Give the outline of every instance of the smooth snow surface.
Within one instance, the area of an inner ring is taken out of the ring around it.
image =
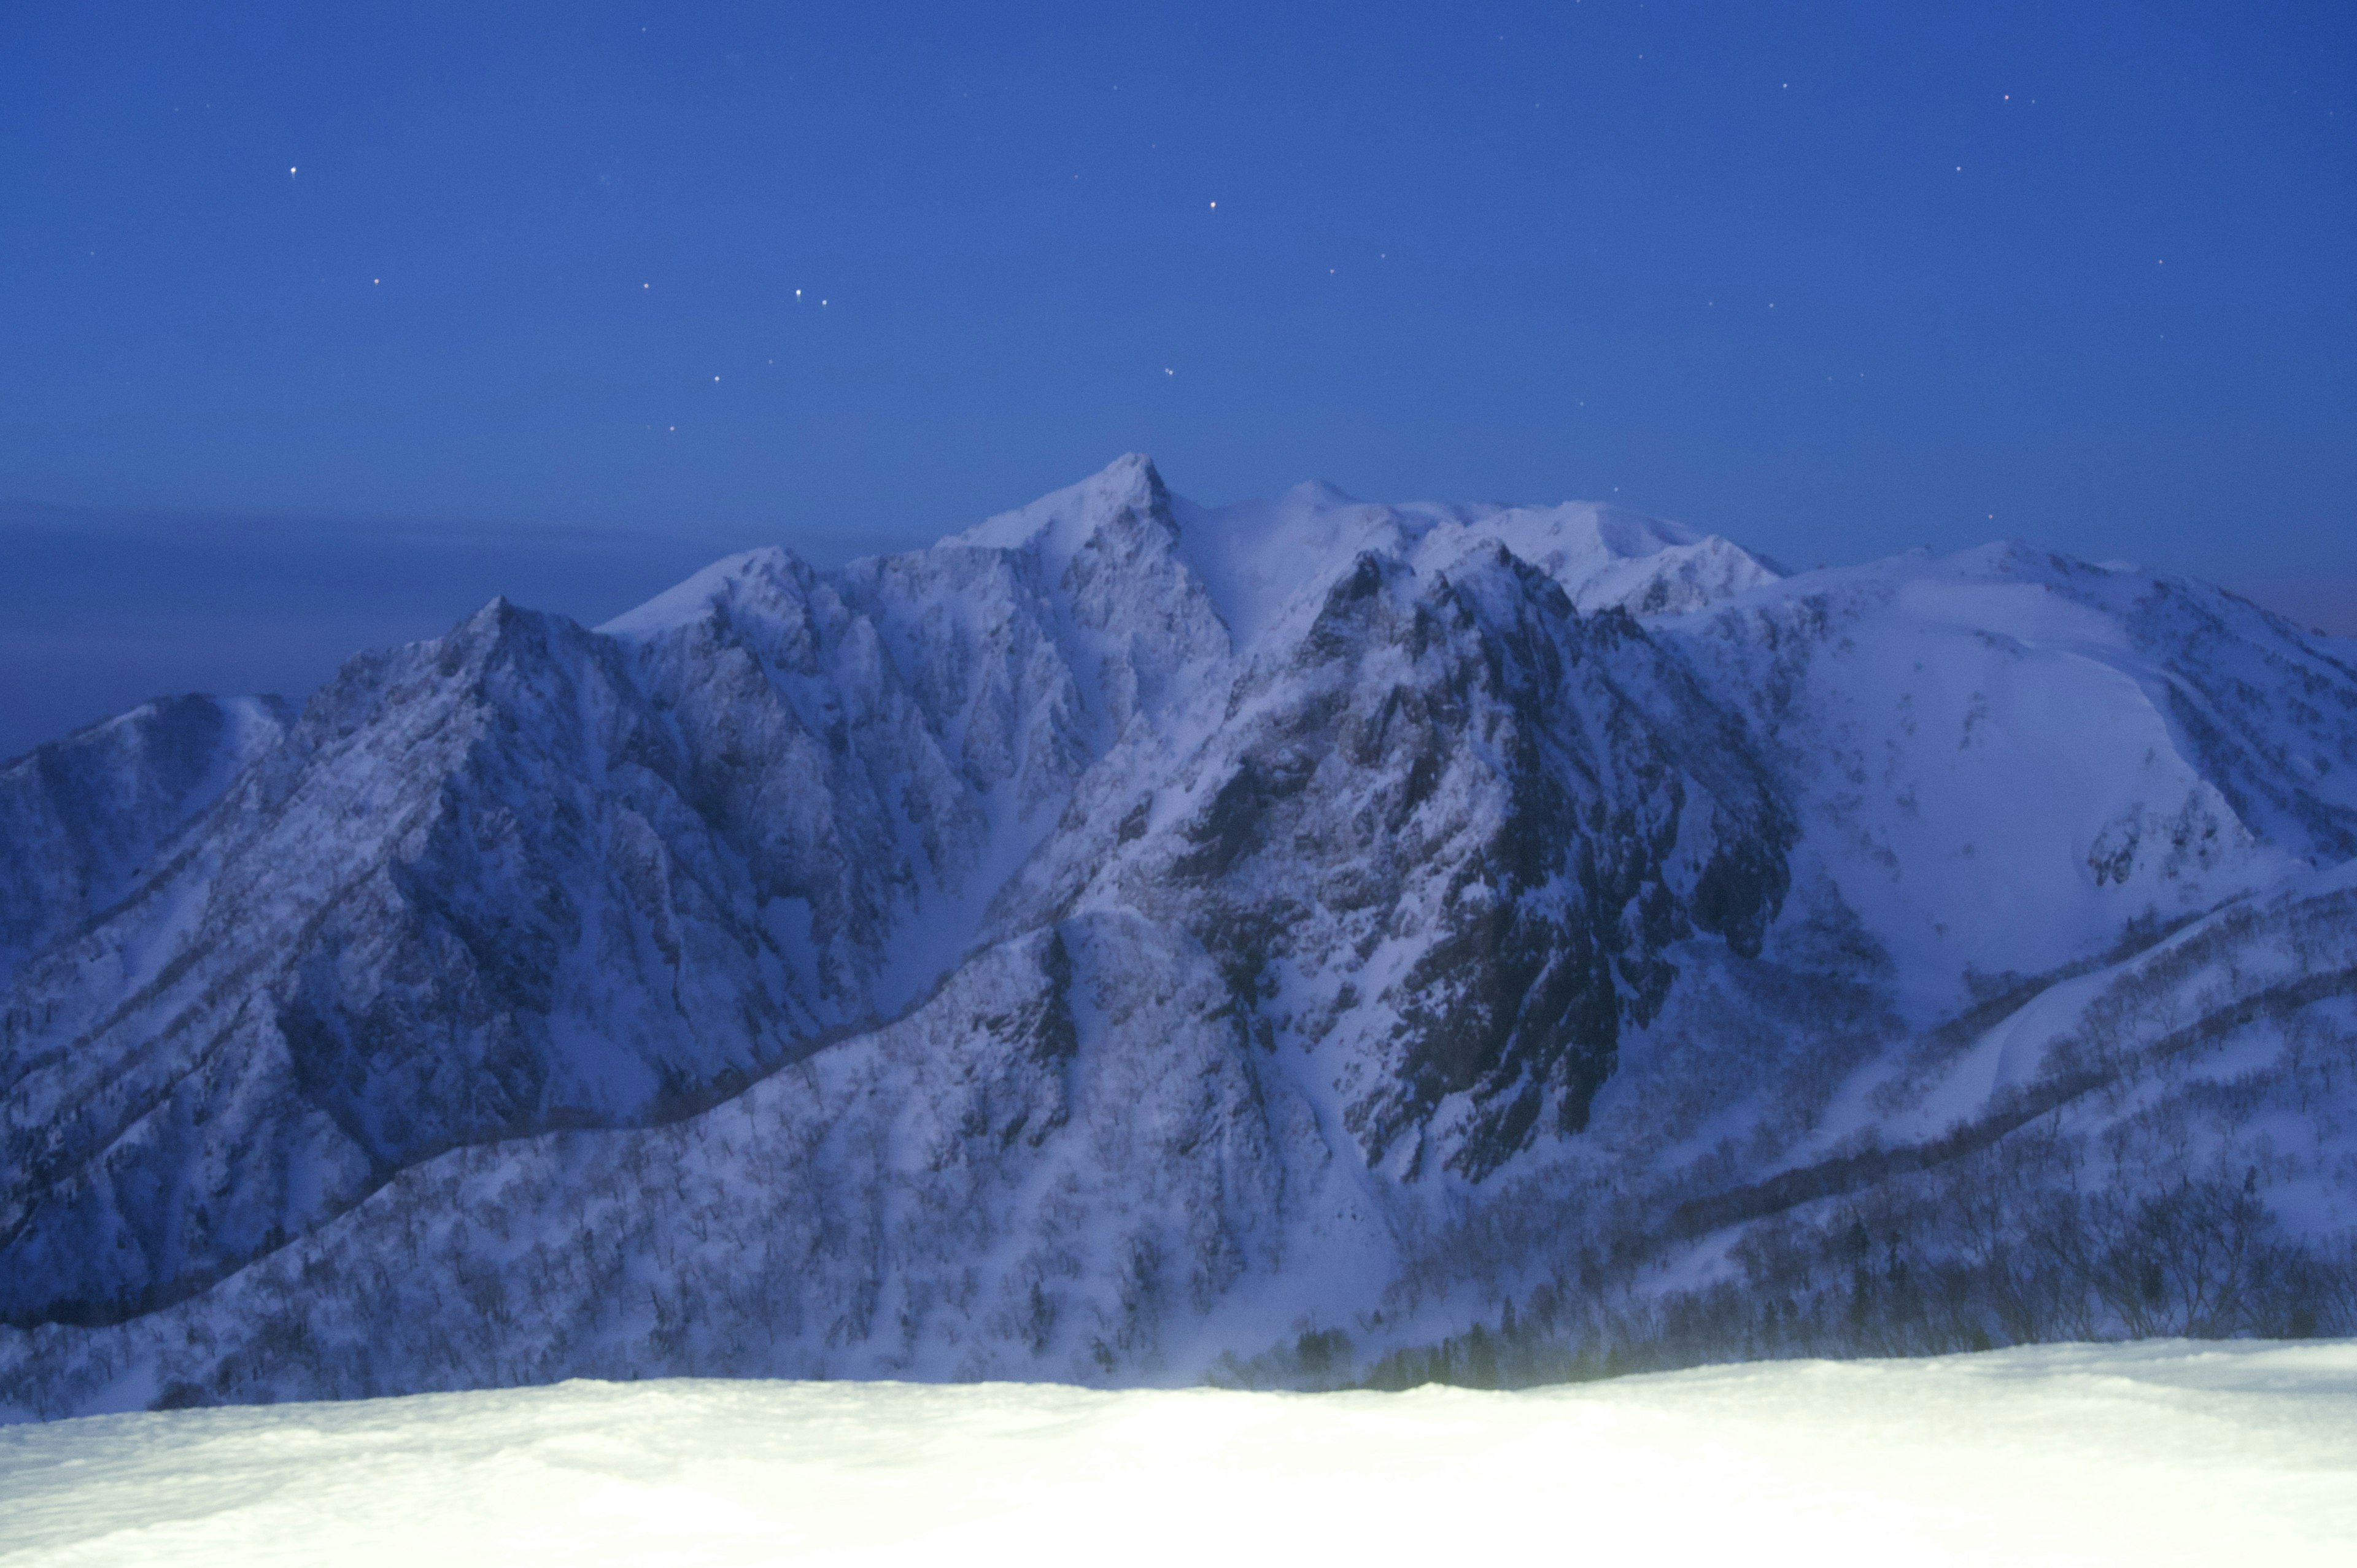
[[[1099,1392],[1061,1386],[655,1381],[92,1418],[0,1431],[0,1563],[17,1564],[515,1563],[1464,1562],[1509,1549],[1556,1561],[1739,1563],[2348,1563],[2357,1551],[2357,1344],[2167,1344],[2023,1349],[1920,1361],[1761,1363],[1513,1394],[1427,1388],[1405,1394],[1277,1395],[1200,1391]]]

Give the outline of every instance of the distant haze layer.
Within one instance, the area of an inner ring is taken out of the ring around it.
[[[356,651],[437,636],[497,595],[595,624],[726,553],[777,541],[766,531],[717,526],[658,532],[583,528],[149,512],[89,512],[19,507],[0,514],[0,757],[10,757],[154,697],[198,691],[222,695],[274,693],[300,700]],[[817,534],[784,541],[813,560],[827,564],[896,543],[888,535]]]
[[[901,526],[781,531],[753,524],[710,524],[660,532],[539,525],[20,508],[0,510],[0,755],[4,759],[157,696],[200,691],[219,695],[275,693],[300,700],[356,651],[438,636],[497,595],[594,625],[728,552],[778,542],[819,565],[930,543],[933,533]],[[2327,577],[2229,580],[2223,585],[2309,628],[2357,637],[2357,582]]]

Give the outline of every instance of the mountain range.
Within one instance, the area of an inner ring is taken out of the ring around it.
[[[0,1400],[20,1415],[673,1373],[1291,1384],[1521,1379],[1737,1355],[1943,1349],[2061,1337],[2357,1330],[2357,651],[2196,581],[2011,544],[1796,575],[1732,542],[1607,506],[1366,505],[1318,484],[1227,509],[1193,506],[1140,456],[923,550],[819,572],[782,549],[731,556],[598,628],[496,600],[439,639],[358,656],[308,700],[163,698],[0,767]]]

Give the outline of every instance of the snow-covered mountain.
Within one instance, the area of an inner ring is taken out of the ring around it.
[[[69,737],[0,770],[1,1399],[30,1411],[688,1370],[978,1376],[1308,1380],[1454,1355],[1474,1331],[1542,1359],[1610,1343],[1667,1357],[1749,1345],[1941,1345],[2087,1332],[2316,1326],[2356,1312],[2357,1148],[2344,1125],[2357,1052],[2357,658],[2213,588],[2010,545],[1795,576],[1734,544],[1606,507],[1368,506],[1314,485],[1258,504],[1195,508],[1138,457],[927,550],[823,573],[776,549],[729,558],[596,631],[496,601],[440,640],[360,657],[303,707],[179,698]]]

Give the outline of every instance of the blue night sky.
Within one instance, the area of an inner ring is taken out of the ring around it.
[[[1370,499],[1613,499],[1726,534],[1801,566],[2012,536],[2206,575],[2357,632],[2357,8],[2341,4],[1769,5],[895,6],[107,5],[16,7],[0,48],[0,755],[168,688],[305,690],[356,646],[434,633],[494,592],[596,620],[728,549],[781,541],[823,562],[932,538],[1144,449],[1183,494],[1219,502],[1319,476]]]

